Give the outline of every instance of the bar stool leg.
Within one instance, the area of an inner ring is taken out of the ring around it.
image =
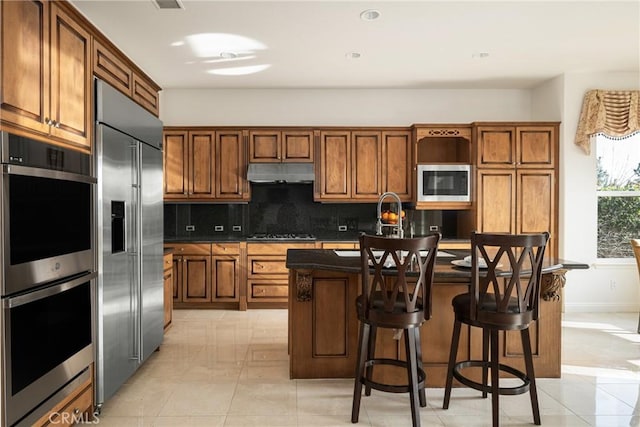
[[[491,360],[491,382],[492,404],[493,427],[499,427],[499,355],[499,351],[498,330],[493,328],[490,332]]]
[[[362,378],[364,374],[364,368],[368,351],[369,334],[370,328],[368,324],[361,322],[360,325],[359,339],[358,354],[358,360],[355,375],[351,422],[353,423],[357,423],[359,418],[359,414],[362,392]]]
[[[530,386],[529,390],[531,402],[534,421],[535,425],[541,425],[536,383],[533,362],[530,338],[529,329],[525,329],[521,330],[521,336],[525,360],[526,374],[530,381]]]
[[[488,375],[489,351],[489,330],[483,328],[483,337],[482,346],[483,356],[482,360],[484,362],[482,370],[482,384],[486,386],[488,385]],[[487,398],[488,393],[486,391],[482,391],[482,398]]]
[[[443,405],[443,409],[448,409],[450,398],[453,379],[453,373],[457,355],[460,335],[461,327],[461,322],[456,319],[454,323],[454,327],[453,332],[449,359],[447,371],[447,375]]]
[[[405,329],[404,331],[405,345],[409,384],[409,391],[411,404],[412,422],[413,427],[420,427],[419,400],[418,384],[417,365],[417,357],[415,335],[412,331]]]
[[[377,326],[368,325],[370,331],[368,340],[367,351],[367,360],[371,360],[375,358],[375,351],[377,335]],[[373,370],[373,366],[368,366],[366,369],[366,377],[368,381],[372,381]],[[371,386],[365,386],[365,396],[371,396]]]
[[[416,344],[416,348],[418,368],[423,369],[423,365],[421,343],[420,330],[417,326],[414,330]],[[426,395],[425,391],[426,383],[426,377],[425,380],[425,387],[421,387],[419,391],[420,407],[426,407]]]

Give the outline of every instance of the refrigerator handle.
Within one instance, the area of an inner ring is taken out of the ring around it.
[[[140,328],[141,316],[141,299],[140,294],[142,275],[141,276],[142,260],[140,233],[140,191],[140,150],[138,141],[132,140],[130,147],[132,151],[131,183],[131,198],[132,202],[131,213],[129,220],[131,232],[131,250],[136,256],[132,258],[134,265],[131,271],[133,276],[130,281],[131,285],[133,329],[133,349],[132,360],[141,361],[141,332]]]

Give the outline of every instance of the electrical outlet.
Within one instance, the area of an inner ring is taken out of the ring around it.
[[[216,232],[220,232],[224,231],[224,226],[222,225],[215,225],[214,227],[214,231]]]
[[[237,232],[238,232],[242,231],[242,227],[239,225],[236,225],[232,226],[232,231]]]
[[[186,227],[186,231],[190,232],[195,231],[195,226],[193,225],[187,225]]]
[[[616,280],[612,279],[610,281],[610,290],[612,291],[616,290],[616,284],[617,286]]]
[[[347,230],[347,226],[345,225],[339,225],[338,227],[338,231],[341,232],[346,232]]]
[[[439,228],[437,225],[432,225],[430,226],[429,227],[429,231],[436,232],[440,229]]]

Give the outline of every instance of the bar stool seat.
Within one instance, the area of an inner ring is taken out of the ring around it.
[[[426,375],[422,367],[422,360],[420,336],[420,326],[431,316],[431,290],[434,267],[440,235],[436,234],[426,237],[410,239],[388,238],[362,235],[360,239],[362,278],[362,293],[356,300],[357,315],[360,322],[358,357],[355,375],[354,393],[351,419],[354,424],[358,422],[363,385],[365,389],[365,395],[369,396],[372,389],[395,393],[409,393],[413,426],[420,426],[419,406],[426,407],[426,398],[424,388]],[[405,344],[406,360],[375,357],[376,336],[378,328],[402,330]],[[384,365],[401,367],[407,370],[408,384],[387,384],[373,379],[374,368]],[[373,250],[384,252],[381,256],[374,256]],[[385,267],[391,259],[393,268]]]

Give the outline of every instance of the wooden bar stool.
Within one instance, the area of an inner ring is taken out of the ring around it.
[[[419,406],[426,407],[426,398],[424,389],[425,375],[422,365],[420,334],[420,326],[431,316],[431,296],[434,267],[440,235],[435,234],[421,238],[403,239],[368,236],[364,235],[360,237],[362,280],[362,294],[356,299],[357,312],[360,323],[358,357],[356,370],[351,422],[358,423],[363,384],[368,397],[372,388],[380,391],[410,394],[412,421],[414,427],[420,425]],[[376,332],[379,327],[403,331],[405,344],[406,361],[384,358],[375,358]],[[407,371],[408,385],[392,385],[374,381],[373,374],[375,366],[390,365],[404,367]]]
[[[486,398],[488,393],[492,394],[493,427],[499,427],[499,395],[515,395],[529,392],[535,425],[541,425],[529,331],[529,324],[538,318],[541,272],[544,253],[549,236],[547,232],[539,234],[521,235],[471,233],[471,280],[469,293],[462,294],[453,298],[452,303],[455,315],[455,320],[446,381],[443,408],[448,410],[453,378],[464,385],[482,391],[482,396]],[[526,373],[499,362],[499,339],[500,331],[520,330]],[[456,361],[462,323],[482,329],[482,360]],[[513,387],[499,387],[499,377],[501,371],[521,380],[523,384]],[[482,367],[482,383],[473,380],[463,370],[475,367]],[[491,383],[488,385],[488,370],[491,370]]]

